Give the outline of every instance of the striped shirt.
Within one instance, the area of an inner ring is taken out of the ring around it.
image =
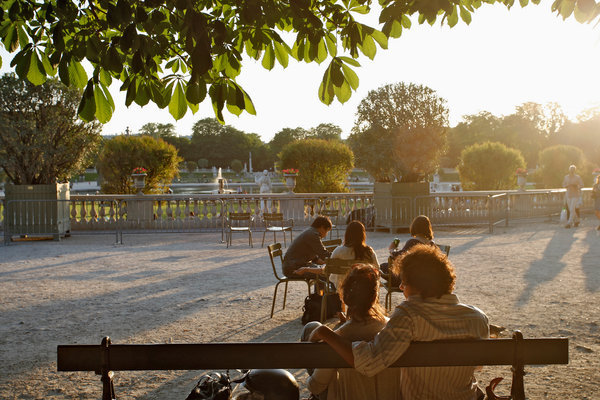
[[[429,341],[447,339],[488,338],[489,334],[488,318],[482,311],[475,307],[459,303],[457,295],[443,295],[440,299],[432,298],[423,299],[419,296],[411,296],[397,307],[385,328],[370,342],[352,342],[355,369],[367,376],[371,376],[380,372],[397,360],[406,350],[412,341]],[[466,367],[418,367],[401,369],[401,391],[403,400],[464,400],[475,400],[477,387],[474,375],[475,367]]]

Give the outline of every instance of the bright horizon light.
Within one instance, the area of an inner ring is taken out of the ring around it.
[[[321,65],[301,63],[292,60],[285,70],[277,64],[271,72],[263,69],[259,62],[245,59],[243,71],[237,80],[252,98],[257,112],[255,117],[244,112],[240,117],[224,112],[225,123],[247,133],[257,133],[267,143],[280,129],[300,127],[310,129],[322,123],[332,123],[341,127],[343,138],[348,136],[354,124],[357,106],[368,92],[386,84],[400,82],[422,84],[436,91],[439,96],[446,99],[450,114],[450,125],[455,126],[466,115],[487,111],[497,116],[512,114],[516,107],[526,102],[557,102],[573,122],[581,111],[600,105],[600,27],[579,23],[572,17],[564,21],[550,11],[550,5],[545,3],[538,6],[531,4],[524,8],[515,5],[510,11],[499,5],[484,5],[473,13],[470,26],[460,22],[454,27],[415,23],[397,39],[390,39],[388,50],[379,49],[373,62],[365,57],[359,60],[362,66],[356,70],[360,80],[359,88],[345,105],[336,101],[328,107],[319,101],[317,92],[327,61]],[[166,109],[160,110],[151,103],[142,108],[134,104],[127,109],[119,82],[110,87],[117,107],[112,118],[103,128],[103,134],[108,135],[124,133],[127,127],[135,134],[145,123],[173,123],[179,136],[190,135],[193,124],[201,119],[214,116],[210,101],[205,101],[195,115],[189,111],[183,119],[175,122]],[[10,57],[3,51],[3,72],[9,71]]]

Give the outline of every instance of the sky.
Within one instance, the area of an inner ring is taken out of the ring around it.
[[[462,121],[462,116],[487,111],[498,116],[512,114],[517,106],[530,101],[540,103],[557,102],[572,120],[584,109],[600,106],[600,26],[579,23],[572,17],[565,21],[550,11],[550,1],[540,5],[516,6],[509,10],[502,6],[485,4],[475,12],[470,26],[461,21],[454,27],[414,23],[399,39],[390,39],[387,50],[379,49],[373,62],[365,57],[360,58],[361,67],[356,69],[360,82],[359,88],[344,105],[336,101],[328,106],[319,101],[317,91],[328,62],[317,64],[299,63],[292,59],[285,70],[278,63],[272,71],[264,70],[258,61],[247,60],[237,81],[250,95],[257,111],[257,116],[244,113],[239,117],[224,111],[225,123],[247,133],[258,133],[266,143],[281,129],[300,127],[310,129],[322,123],[332,123],[342,128],[342,137],[346,138],[354,125],[357,106],[369,91],[387,84],[401,82],[426,85],[447,101],[451,127]],[[210,101],[205,101],[195,115],[189,111],[183,119],[176,121],[167,111],[150,104],[142,108],[134,104],[127,108],[118,84],[113,84],[110,89],[117,106],[112,118],[103,128],[103,135],[123,134],[127,128],[134,134],[147,122],[173,123],[179,136],[191,135],[193,123],[214,115]],[[4,51],[2,71],[7,71],[9,62]]]

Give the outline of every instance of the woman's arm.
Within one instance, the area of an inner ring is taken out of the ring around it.
[[[354,367],[354,358],[352,350],[352,343],[327,327],[328,326],[321,325],[313,331],[309,338],[309,341],[314,342],[322,341],[328,344],[352,367]]]

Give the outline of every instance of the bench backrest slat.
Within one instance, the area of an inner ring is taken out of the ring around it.
[[[129,345],[121,344],[110,345],[107,350],[99,345],[59,345],[57,351],[57,371],[101,371],[104,351],[109,351],[109,360],[108,369],[113,371],[136,370],[181,370],[275,368],[297,369],[309,367],[318,368],[339,368],[348,367],[347,363],[326,344],[320,343],[233,343]],[[490,339],[488,340],[474,340],[419,342],[412,343],[407,352],[392,365],[396,367],[484,365],[512,365],[515,360],[513,339]],[[543,364],[568,364],[568,338],[543,338],[541,339],[526,339],[521,342],[523,350],[523,361],[524,365]]]

